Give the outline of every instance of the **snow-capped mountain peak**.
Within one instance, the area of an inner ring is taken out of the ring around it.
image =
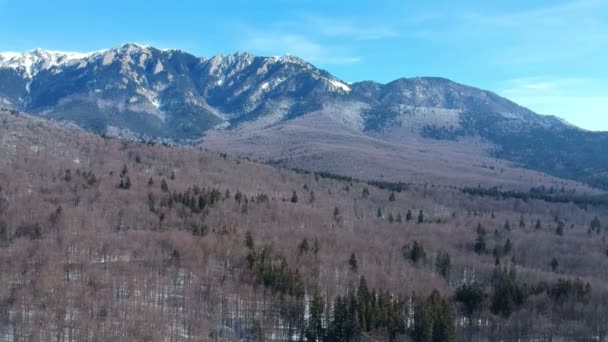
[[[68,64],[85,58],[90,55],[85,53],[67,52],[63,52],[40,49],[36,49],[20,53],[10,52],[0,53],[0,68],[9,68],[21,71],[25,77],[30,79],[36,76],[38,72],[52,68]]]

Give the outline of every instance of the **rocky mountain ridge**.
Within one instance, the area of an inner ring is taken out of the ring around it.
[[[126,44],[114,48],[85,54],[53,52],[38,49],[20,54],[0,53],[0,105],[54,120],[67,121],[97,133],[186,143],[201,142],[204,146],[219,150],[232,146],[230,152],[240,153],[245,149],[248,154],[268,160],[292,160],[285,165],[309,168],[308,159],[326,160],[324,153],[292,154],[293,150],[312,151],[312,144],[323,143],[328,135],[302,133],[306,130],[328,129],[337,136],[332,142],[334,147],[344,147],[353,135],[358,143],[376,139],[406,153],[412,139],[422,142],[446,141],[463,151],[508,161],[518,166],[544,172],[555,176],[583,181],[595,186],[608,187],[608,159],[599,151],[608,141],[608,133],[587,132],[570,125],[555,117],[539,115],[491,92],[467,86],[442,78],[417,77],[400,79],[384,84],[371,81],[348,83],[295,56],[261,57],[245,53],[200,58],[180,50],[168,50],[134,44]],[[291,134],[277,138],[278,131],[295,125],[299,128]],[[383,154],[363,148],[357,155],[364,159],[368,153]],[[269,155],[279,144],[280,155]],[[472,140],[482,142],[474,146],[462,142]],[[323,162],[316,162],[315,168],[323,169]],[[261,136],[267,143],[259,143]]]

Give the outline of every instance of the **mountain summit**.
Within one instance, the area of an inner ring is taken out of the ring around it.
[[[106,50],[83,54],[39,50],[0,54],[0,105],[51,119],[71,122],[98,133],[191,143],[197,141],[207,147],[272,160],[287,166],[344,173],[363,178],[403,179],[411,176],[402,166],[411,162],[410,155],[435,162],[441,158],[453,162],[448,167],[487,165],[508,161],[510,166],[532,169],[559,177],[575,179],[608,189],[608,158],[601,152],[608,142],[608,134],[582,131],[555,117],[539,115],[491,92],[459,84],[443,78],[404,78],[385,84],[368,81],[349,84],[295,56],[261,57],[245,53],[198,57],[179,50],[167,50],[130,43]],[[429,154],[422,157],[421,149],[429,149]]]

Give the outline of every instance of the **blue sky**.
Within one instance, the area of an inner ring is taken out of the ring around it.
[[[177,48],[202,56],[243,51],[264,55],[296,54],[346,81],[374,80],[385,82],[401,77],[424,76],[441,76],[466,84],[494,91],[540,113],[558,115],[579,126],[593,130],[608,130],[608,0],[431,1],[381,0],[371,1],[313,0],[225,1],[205,0],[160,1],[126,0],[83,1],[69,0],[0,0],[0,51],[23,51],[39,47],[53,50],[90,51],[112,47],[129,41],[166,48]]]

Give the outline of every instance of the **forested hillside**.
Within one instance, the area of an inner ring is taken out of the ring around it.
[[[544,178],[544,184],[571,186],[574,181],[608,191],[608,159],[602,149],[608,142],[608,133],[586,131],[552,116],[540,115],[492,92],[438,77],[399,78],[385,84],[371,81],[348,83],[296,56],[266,57],[244,53],[199,57],[180,50],[164,49],[129,43],[104,50],[81,54],[38,49],[19,53],[0,53],[0,105],[41,117],[71,123],[89,131],[116,137],[137,138],[188,145],[199,144],[212,150],[279,163],[283,166],[343,174],[362,178],[418,182],[430,173],[436,173],[433,183],[447,185],[473,185],[501,179],[504,186],[521,187],[528,178]]]
[[[494,189],[447,187],[430,183],[400,184],[359,181],[335,175],[298,172],[198,149],[109,139],[84,132],[80,129],[31,117],[14,111],[0,111],[0,283],[0,339],[4,341],[275,341],[550,341],[606,341],[608,334],[608,211],[604,199],[560,189],[546,189],[530,183],[531,193],[504,192]]]

